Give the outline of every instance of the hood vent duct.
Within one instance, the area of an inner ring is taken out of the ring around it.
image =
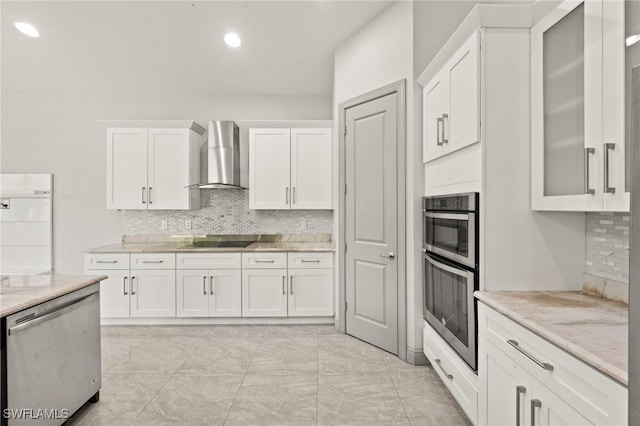
[[[209,121],[207,141],[201,148],[201,175],[200,184],[196,185],[201,189],[246,189],[240,186],[240,160],[239,137],[239,128],[235,122],[231,121]]]

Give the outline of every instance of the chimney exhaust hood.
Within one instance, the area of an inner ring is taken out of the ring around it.
[[[201,147],[201,177],[200,182],[197,186],[201,189],[246,189],[240,186],[240,161],[239,138],[239,128],[235,122],[231,121],[208,121],[208,129],[207,142]]]

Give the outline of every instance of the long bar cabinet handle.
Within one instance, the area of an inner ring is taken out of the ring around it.
[[[285,285],[286,287],[285,280],[286,282],[286,278],[283,274],[282,279],[282,294],[284,295],[286,294],[286,290]]]
[[[146,187],[142,187],[142,203],[145,204],[146,204],[145,193],[145,191]]]
[[[444,143],[441,137],[441,134],[443,137],[443,129],[442,131],[443,125],[443,118],[438,116],[437,121],[437,125],[436,129],[437,133],[437,145],[440,146]]]
[[[214,289],[214,281],[215,277],[214,276],[210,276],[210,294],[213,295],[215,294]]]
[[[591,147],[587,147],[585,150],[585,186],[584,193],[590,195],[595,195],[595,189],[589,187],[590,177],[590,173],[589,171],[590,167],[590,163],[589,159],[591,154],[595,154],[595,148]]]
[[[506,342],[513,347],[532,361],[537,365],[543,369],[549,371],[553,371],[554,369],[553,365],[540,361],[532,355],[525,350],[521,348],[516,340],[510,339]]]
[[[128,277],[125,276],[123,279],[123,295],[127,295],[128,294],[127,289],[127,283]]]
[[[521,398],[521,395],[526,393],[526,388],[523,386],[516,386],[516,426],[520,426],[521,424],[521,406],[520,402]]]
[[[448,379],[452,380],[453,379],[453,375],[450,374],[446,372],[446,371],[442,365],[441,360],[439,359],[435,359],[435,361],[438,366]]]
[[[294,287],[293,275],[291,275],[290,278],[290,294],[293,295],[293,285]]]
[[[134,281],[136,277],[134,276],[132,276],[131,279],[131,295],[135,295],[135,281]]]
[[[443,122],[442,129],[443,127],[442,134],[442,144],[447,143],[449,142],[448,137],[446,138],[445,137],[446,134],[448,136],[447,127],[448,129],[448,123],[449,119],[448,114],[443,114],[442,117],[442,124]]]
[[[207,276],[203,276],[203,294],[205,295],[207,294],[206,287],[206,282]]]
[[[609,186],[609,171],[610,167],[609,162],[610,164],[609,158],[610,150],[615,150],[615,143],[605,143],[604,146],[604,193],[608,193],[613,194],[616,192],[616,188]]]
[[[535,426],[536,425],[535,410],[537,408],[541,408],[542,405],[540,400],[536,399],[532,399],[531,402],[531,426]]]

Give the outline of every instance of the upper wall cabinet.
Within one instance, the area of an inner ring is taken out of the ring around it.
[[[199,190],[190,190],[187,186],[199,182],[199,150],[205,129],[195,123],[183,127],[159,128],[135,127],[107,128],[107,209],[175,210],[200,208]]]
[[[250,156],[249,167],[250,189],[250,209],[331,209],[331,150],[332,140],[330,128],[267,128],[263,129],[251,128],[250,133]]]
[[[423,162],[427,162],[474,143],[480,141],[480,127],[479,104],[480,97],[479,84],[479,63],[478,59],[479,41],[478,32],[474,33],[437,74],[434,78],[425,85],[423,91]]]
[[[568,0],[561,4],[532,28],[532,209],[537,210],[597,211],[628,211],[630,196],[625,181],[625,147],[624,112],[624,1]]]

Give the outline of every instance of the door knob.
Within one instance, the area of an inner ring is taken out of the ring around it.
[[[389,259],[393,259],[395,258],[395,254],[392,252],[387,253],[389,254],[382,254],[379,256],[385,258]]]

